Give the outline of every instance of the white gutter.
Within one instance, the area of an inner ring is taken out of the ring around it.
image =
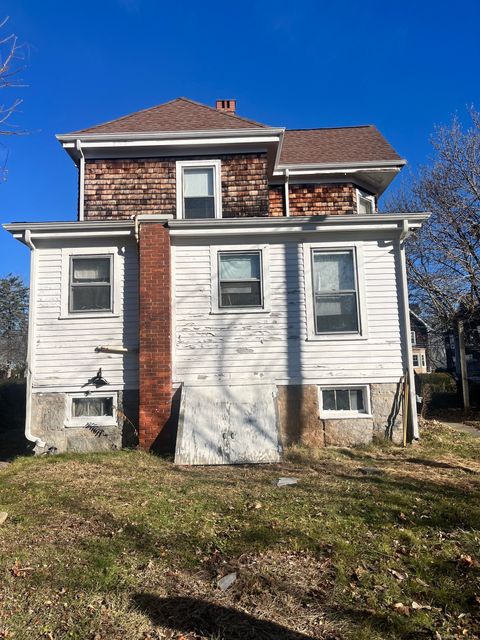
[[[85,157],[82,150],[80,138],[75,141],[75,147],[78,153],[80,158],[79,167],[79,220],[82,221],[84,220],[84,191],[85,169]]]
[[[74,148],[76,140],[81,139],[83,144],[89,141],[93,142],[104,141],[130,141],[134,142],[143,141],[174,140],[189,139],[193,138],[197,139],[228,138],[241,138],[250,137],[261,138],[275,136],[283,135],[285,128],[271,128],[265,127],[259,128],[251,127],[253,128],[210,130],[170,131],[158,132],[147,132],[143,133],[137,132],[113,133],[82,133],[81,131],[70,134],[57,134],[56,137],[60,142],[65,143],[68,148]]]
[[[389,169],[402,167],[406,164],[406,160],[402,159],[392,161],[390,160],[364,161],[351,162],[296,164],[279,164],[273,175],[278,176],[283,175],[283,171],[288,168],[290,171],[291,175],[300,174],[305,174],[321,172],[325,172],[328,170],[337,171],[357,171],[362,169],[379,170]]]
[[[410,309],[409,306],[408,287],[405,252],[405,241],[411,233],[407,220],[404,220],[398,242],[400,257],[400,261],[401,271],[400,275],[402,292],[402,307],[406,348],[407,366],[409,382],[409,409],[411,413],[412,421],[412,434],[414,441],[419,439],[419,431],[416,400],[416,395],[414,374],[413,361],[413,353],[411,341]]]
[[[152,139],[114,140],[91,141],[85,140],[82,143],[82,149],[99,149],[106,148],[111,149],[115,148],[158,147],[167,147],[178,146],[183,147],[194,146],[207,146],[227,144],[252,144],[260,142],[265,143],[275,143],[279,141],[279,136],[250,136],[241,138],[235,137],[227,138],[219,137],[204,139],[203,138],[167,139],[162,138]],[[62,144],[66,150],[76,148],[76,144],[67,142]]]
[[[284,173],[285,173],[284,193],[285,205],[285,216],[288,217],[290,216],[290,212],[289,191],[289,169],[285,169]]]
[[[32,405],[31,400],[33,384],[34,345],[35,335],[36,309],[36,248],[31,238],[30,230],[26,229],[24,235],[24,242],[31,249],[30,272],[29,309],[27,351],[27,369],[26,402],[25,436],[30,442],[34,442],[37,447],[46,448],[46,443],[32,434],[31,429]]]

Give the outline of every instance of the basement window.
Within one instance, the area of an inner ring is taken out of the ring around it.
[[[106,394],[91,393],[87,394],[77,394],[67,396],[67,426],[112,425],[116,425],[116,394]]]
[[[177,217],[187,219],[208,219],[221,217],[220,160],[210,161],[178,161],[176,165],[177,201]]]
[[[320,409],[321,417],[330,418],[361,417],[365,417],[370,415],[370,407],[368,390],[368,386],[349,387],[320,387]]]
[[[98,256],[70,256],[69,313],[77,313],[103,311],[112,311],[112,256]]]
[[[357,189],[357,210],[359,214],[371,214],[375,212],[375,197],[363,191]]]

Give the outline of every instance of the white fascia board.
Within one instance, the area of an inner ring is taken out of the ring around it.
[[[284,175],[285,169],[289,169],[290,175],[306,175],[318,173],[333,172],[353,172],[366,169],[370,170],[399,169],[408,163],[403,159],[392,161],[370,161],[350,163],[327,163],[305,164],[279,164],[273,176]]]
[[[420,212],[414,213],[363,214],[302,216],[282,217],[256,217],[184,220],[172,219],[168,225],[170,229],[183,228],[217,228],[222,227],[238,229],[244,227],[265,227],[305,225],[327,226],[332,224],[339,225],[345,224],[349,225],[378,224],[403,223],[404,219],[411,223],[422,223],[430,217],[430,213]]]
[[[212,139],[239,138],[250,138],[261,139],[273,137],[277,140],[280,135],[283,135],[285,128],[243,128],[245,129],[223,130],[202,130],[153,132],[139,133],[97,133],[57,134],[56,137],[67,149],[75,145],[76,140],[80,140],[83,145],[88,142],[131,142],[135,143],[151,141],[156,142],[163,140],[168,140],[171,142],[177,140],[196,140],[205,139],[211,141]]]
[[[12,234],[14,238],[25,243],[25,234],[28,230],[32,239],[36,239],[89,238],[102,237],[100,238],[115,237],[133,237],[135,228],[134,221],[127,221],[118,222],[106,221],[84,222],[60,222],[28,223],[28,222],[4,224],[3,228]]]
[[[235,137],[229,138],[226,137],[210,138],[165,139],[161,138],[144,140],[136,140],[82,141],[82,150],[95,149],[136,148],[144,148],[153,147],[157,148],[166,147],[208,147],[214,145],[240,145],[260,143],[264,144],[273,143],[278,143],[279,139],[278,136],[266,136],[262,137],[254,136],[247,136],[240,138]],[[75,143],[63,143],[65,150],[76,149]]]
[[[171,236],[196,237],[212,237],[232,234],[259,235],[291,234],[296,233],[305,234],[315,232],[330,232],[334,231],[347,232],[351,231],[388,232],[402,233],[406,224],[408,230],[419,229],[423,222],[429,218],[429,214],[418,214],[358,215],[330,216],[294,217],[236,219],[209,221],[173,220],[168,224]]]

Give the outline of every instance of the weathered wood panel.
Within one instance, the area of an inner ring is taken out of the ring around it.
[[[222,386],[183,387],[175,459],[175,464],[199,465],[257,463],[278,462],[280,458],[280,447],[276,403],[277,391],[275,385]]]

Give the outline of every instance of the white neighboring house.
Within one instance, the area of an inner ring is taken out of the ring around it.
[[[373,127],[287,131],[237,117],[233,101],[218,101],[216,110],[183,98],[99,126],[57,137],[80,169],[79,218],[78,222],[12,223],[4,227],[31,250],[31,310],[29,332],[26,434],[39,450],[97,450],[139,443],[142,447],[173,450],[180,408],[182,438],[203,440],[198,446],[213,447],[223,462],[263,459],[254,431],[278,434],[278,450],[294,441],[313,445],[366,443],[377,437],[402,438],[402,380],[413,373],[404,249],[409,233],[427,219],[425,214],[378,214],[376,200],[405,163]],[[255,423],[261,394],[268,389],[276,411],[264,410],[276,424]],[[189,416],[181,401],[186,387],[195,387],[196,417]],[[410,397],[410,438],[418,437],[413,388]],[[248,430],[252,454],[232,452]],[[209,421],[208,444],[200,429],[203,410]]]

